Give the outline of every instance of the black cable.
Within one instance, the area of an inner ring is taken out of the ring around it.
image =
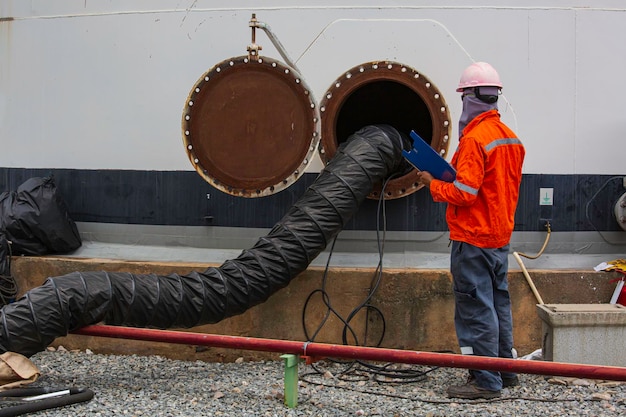
[[[376,224],[376,237],[379,259],[371,281],[368,293],[364,299],[344,318],[332,305],[327,290],[329,268],[337,237],[332,242],[322,279],[321,288],[312,291],[305,301],[302,312],[302,324],[307,342],[313,342],[332,314],[343,323],[342,340],[343,345],[349,345],[348,334],[352,336],[356,345],[368,346],[370,314],[377,314],[383,326],[378,340],[371,345],[378,348],[382,343],[386,330],[386,324],[383,312],[370,303],[381,283],[383,274],[383,265],[387,226],[386,221],[386,201],[384,197],[384,192],[388,184],[396,175],[392,175],[385,180],[378,200]],[[360,380],[369,380],[372,374],[375,381],[382,383],[410,383],[424,380],[429,372],[439,368],[435,367],[424,370],[420,367],[413,367],[401,369],[394,368],[398,365],[390,363],[379,365],[360,360],[352,360],[344,361],[333,358],[325,359],[332,363],[346,365],[336,375],[338,379],[351,381]],[[327,312],[311,336],[307,326],[306,313],[310,302],[315,294],[321,294],[322,300]],[[355,331],[350,323],[364,308],[366,313],[364,337],[362,343],[360,343]],[[315,364],[310,364],[314,372],[305,375],[324,374],[323,370]]]
[[[377,208],[376,231],[379,260],[371,282],[369,290],[367,295],[360,305],[353,309],[346,320],[349,323],[363,308],[367,308],[365,314],[369,314],[370,310],[377,311],[383,322],[383,327],[379,341],[372,346],[378,347],[382,342],[386,328],[384,316],[380,310],[369,303],[377,290],[382,279],[384,250],[384,246],[386,235],[386,208],[384,196],[384,192],[389,182],[394,176],[392,175],[385,180],[379,198]],[[365,325],[364,345],[366,346],[369,319],[366,316]],[[383,238],[380,237],[380,230],[381,210],[382,208],[383,232]],[[347,344],[345,328],[342,334],[343,343]]]
[[[311,292],[305,301],[302,311],[302,323],[305,336],[307,341],[314,341],[318,334],[322,329],[328,319],[332,314],[340,320],[344,325],[344,329],[349,328],[355,340],[358,340],[356,334],[352,328],[336,310],[331,305],[329,296],[326,290],[326,285],[328,278],[330,260],[336,243],[337,238],[336,235],[332,242],[322,279],[321,288],[315,290]],[[313,296],[318,293],[321,294],[323,302],[326,308],[326,312],[324,317],[311,337],[309,335],[306,324],[306,314],[307,308]],[[335,359],[334,363],[343,363],[347,364],[347,368],[342,371],[342,373],[348,372],[354,365],[354,361],[343,361]],[[315,364],[310,364],[317,374],[323,374],[324,372],[316,367]]]
[[[384,191],[390,180],[394,178],[398,174],[393,174],[386,179],[382,188],[379,199],[377,213],[377,241],[379,253],[379,261],[367,297],[362,301],[360,305],[353,309],[346,319],[334,309],[330,302],[330,298],[326,289],[331,259],[337,239],[337,235],[334,238],[331,245],[323,274],[321,288],[315,290],[311,292],[305,301],[302,312],[302,324],[305,335],[307,341],[313,342],[318,334],[332,314],[343,323],[342,338],[343,345],[348,345],[348,331],[354,339],[355,345],[360,346],[359,339],[355,331],[350,324],[353,318],[364,308],[366,308],[366,327],[363,345],[367,340],[367,331],[370,311],[376,311],[383,322],[383,327],[380,338],[374,346],[378,347],[382,343],[386,327],[383,313],[377,308],[369,303],[379,285],[382,275],[382,269],[384,246],[384,235],[382,241],[382,246],[379,232],[380,228],[379,222],[381,217],[380,212],[382,206],[384,226],[384,233],[386,232],[386,216],[384,200]],[[322,300],[326,308],[326,313],[312,336],[308,333],[306,315],[307,308],[313,296],[319,293],[322,297]],[[350,360],[346,361],[333,359],[332,362],[345,364],[348,366],[339,374],[346,375],[359,361]],[[312,367],[317,373],[324,373],[313,364]]]
[[[624,176],[614,176],[607,179],[603,185],[598,189],[588,201],[585,207],[585,215],[587,220],[593,228],[600,236],[605,242],[611,245],[620,245],[625,242],[610,242],[599,229],[596,226],[592,220],[589,213],[589,209],[591,204],[596,198],[604,189],[608,184],[616,179],[624,180]]]
[[[314,381],[306,377],[316,374],[311,373],[300,376],[304,382],[315,385],[346,390],[358,393],[378,396],[382,396],[400,399],[416,402],[420,402],[432,404],[469,404],[473,405],[477,404],[510,401],[527,401],[553,403],[560,402],[593,402],[598,400],[591,398],[574,398],[570,396],[559,398],[542,398],[530,397],[519,395],[504,396],[491,399],[482,399],[466,400],[455,398],[438,400],[437,399],[409,396],[382,391],[372,391],[365,389],[358,389],[345,385],[326,384],[321,382]]]
[[[331,314],[335,315],[344,325],[342,333],[342,339],[344,344],[348,345],[347,336],[348,330],[354,339],[356,344],[359,345],[358,338],[355,331],[352,328],[349,323],[361,309],[367,306],[376,289],[378,288],[378,284],[382,275],[382,252],[379,233],[379,224],[381,199],[383,202],[382,206],[384,207],[384,189],[393,176],[390,176],[385,182],[379,198],[379,206],[377,218],[377,239],[379,251],[379,262],[375,274],[374,285],[370,284],[370,290],[365,300],[350,313],[346,320],[332,307],[326,288],[330,263],[336,242],[337,235],[333,240],[329,253],[322,280],[322,287],[311,292],[305,301],[302,314],[302,324],[307,341],[314,341],[317,335],[327,321]],[[326,314],[312,336],[309,335],[306,324],[306,310],[311,299],[316,293],[321,293],[323,302],[327,309]],[[382,340],[384,332],[377,345],[378,346]],[[383,317],[381,312],[377,309],[381,317]]]

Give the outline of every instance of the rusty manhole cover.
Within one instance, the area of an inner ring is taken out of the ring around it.
[[[184,145],[190,161],[198,173],[212,185],[228,194],[247,197],[257,197],[269,195],[286,188],[301,176],[317,150],[320,122],[316,104],[310,91],[296,71],[275,60],[266,57],[250,60],[246,55],[224,61],[216,65],[199,79],[191,91],[185,105],[182,123]]]

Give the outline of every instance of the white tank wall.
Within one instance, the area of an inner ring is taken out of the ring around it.
[[[626,95],[623,78],[626,73],[626,56],[622,52],[626,39],[626,10],[620,1],[569,2],[568,8],[556,1],[485,1],[485,7],[467,8],[462,1],[433,2],[419,1],[386,2],[318,1],[306,8],[287,1],[264,2],[263,8],[248,8],[252,2],[234,1],[57,1],[35,0],[31,2],[4,0],[0,5],[0,17],[15,20],[0,22],[0,139],[3,145],[0,166],[17,167],[165,170],[193,170],[181,145],[180,122],[184,102],[195,81],[214,64],[230,57],[244,55],[250,40],[249,20],[253,12],[273,30],[294,60],[319,102],[334,79],[353,66],[372,60],[394,60],[413,67],[430,78],[448,101],[456,138],[456,122],[462,108],[455,89],[461,70],[475,59],[489,61],[498,69],[505,85],[500,107],[505,120],[527,144],[526,173],[565,174],[617,174],[625,172],[621,146],[626,126],[622,101]],[[257,30],[257,42],[263,46],[262,54],[281,59],[263,32]]]

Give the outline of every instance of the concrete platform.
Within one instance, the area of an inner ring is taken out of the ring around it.
[[[392,348],[431,351],[458,351],[453,323],[454,305],[451,278],[447,268],[447,255],[419,254],[430,268],[385,267],[371,302],[380,313],[362,311],[356,315],[351,323],[352,330],[362,344],[367,332],[367,345],[377,344],[381,337],[380,346]],[[305,311],[305,302],[314,291],[321,288],[325,270],[322,259],[317,259],[315,263],[293,280],[290,285],[274,294],[264,303],[251,308],[243,314],[223,320],[219,323],[189,329],[197,332],[306,341],[303,322],[311,335],[322,323],[327,310],[319,294],[312,297]],[[219,266],[222,262],[179,262],[147,260],[128,260],[79,257],[75,256],[15,257],[13,263],[13,274],[17,279],[21,293],[39,285],[48,277],[57,276],[76,271],[96,270],[164,274],[174,273],[185,274],[195,270],[203,270],[210,266]],[[566,304],[579,303],[593,304],[608,303],[616,285],[610,282],[618,273],[596,272],[591,269],[577,269],[545,270],[532,268],[529,261],[527,267],[534,283],[546,303]],[[160,355],[171,358],[191,360],[230,361],[242,356],[248,359],[276,358],[270,353],[231,350],[71,335],[56,340],[55,345],[61,344],[69,349],[88,349],[102,353]],[[542,322],[536,311],[537,302],[523,274],[512,265],[509,281],[513,304],[515,346],[521,356],[542,347]],[[375,281],[375,268],[370,266],[331,266],[328,271],[326,285],[330,303],[343,318],[363,302]],[[315,340],[319,342],[342,344],[343,323],[331,314]],[[109,251],[122,253],[123,247],[110,246]],[[204,256],[218,252],[199,249]],[[163,254],[171,254],[171,249],[163,248]],[[231,256],[231,252],[224,252],[225,259]],[[83,255],[91,248],[85,245]],[[348,337],[348,343],[354,343],[353,337]],[[157,250],[153,248],[152,254],[158,257]]]
[[[200,263],[209,264],[220,264],[239,255],[243,249],[252,247],[260,237],[269,233],[269,229],[168,226],[129,225],[77,222],[83,243],[74,253],[60,256],[72,258],[105,259],[128,261]],[[379,248],[383,249],[382,265],[386,268],[435,269],[449,269],[449,234],[445,232],[435,232],[399,231],[383,233],[344,230],[339,234],[333,251],[328,247],[310,265],[324,268],[327,264],[333,267],[375,268],[380,261]],[[593,267],[603,262],[626,257],[626,232],[607,233],[603,240],[596,233],[588,232],[571,233],[567,232],[552,232],[544,255],[534,260],[523,260],[527,268],[549,270],[571,270],[592,271]],[[548,236],[545,232],[515,232],[511,241],[510,250],[531,255],[537,254]],[[511,270],[520,267],[511,255],[509,259]]]

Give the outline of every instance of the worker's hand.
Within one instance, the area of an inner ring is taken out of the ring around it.
[[[430,188],[430,185],[434,178],[429,172],[425,171],[421,171],[417,173],[418,178],[418,182],[425,185],[428,188]]]

